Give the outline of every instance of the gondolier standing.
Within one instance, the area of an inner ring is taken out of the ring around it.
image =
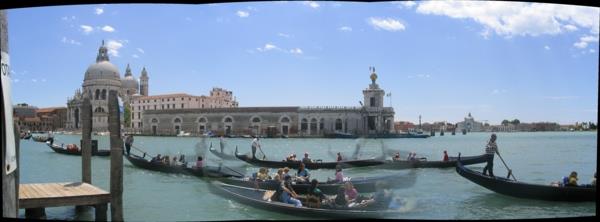
[[[489,171],[489,175],[493,177],[494,177],[493,171],[493,167],[494,153],[499,154],[496,142],[496,138],[497,138],[496,134],[492,134],[490,139],[485,149],[487,160],[487,164],[484,168],[483,170],[483,174],[487,176],[486,171]]]
[[[53,131],[48,131],[47,138],[48,136],[47,141],[49,141],[51,145],[53,144],[54,140],[54,136],[52,132]]]
[[[255,153],[256,153],[257,148],[261,150],[261,153],[262,151],[264,156],[264,153],[261,148],[261,145],[260,145],[258,136],[257,136],[253,139],[252,144],[252,155],[253,159],[256,159]]]
[[[219,139],[220,139],[220,147],[221,153],[223,153],[224,147],[225,146],[224,141],[224,137],[221,135]]]
[[[126,152],[129,157],[130,151],[130,147],[131,149],[132,144],[134,141],[133,135],[129,134],[126,137],[125,142]]]

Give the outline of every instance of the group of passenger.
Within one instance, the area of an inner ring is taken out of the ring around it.
[[[161,156],[161,154],[156,155],[158,156],[152,158],[150,162],[153,163],[159,163],[170,166],[187,166],[187,160],[186,162],[185,157],[183,154],[179,156],[179,159],[177,156],[173,156],[172,159],[169,155]],[[199,157],[200,161],[202,157]]]
[[[564,176],[562,181],[552,182],[551,184],[552,186],[561,187],[592,187],[596,186],[596,173],[594,173],[594,176],[589,184],[578,184],[578,175],[576,171],[572,171],[568,177]]]
[[[67,144],[66,149],[68,151],[75,152],[79,152],[80,148],[75,144]],[[61,144],[62,147],[64,147],[64,144]]]

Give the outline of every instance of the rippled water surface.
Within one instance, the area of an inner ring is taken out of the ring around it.
[[[542,201],[514,198],[492,192],[459,176],[454,169],[378,170],[367,168],[345,169],[345,176],[376,176],[410,171],[418,176],[415,185],[410,188],[394,190],[395,194],[407,201],[406,211],[398,214],[395,218],[419,219],[487,219],[546,218],[580,216],[596,216],[596,202],[575,203]],[[210,180],[182,175],[174,175],[149,171],[137,168],[124,159],[124,190],[123,199],[125,220],[132,221],[242,220],[253,219],[310,219],[315,217],[283,214],[258,209],[225,199],[209,192]],[[578,171],[580,183],[589,183],[597,167],[597,134],[593,132],[542,132],[536,133],[499,133],[497,142],[501,155],[519,180],[531,183],[546,184],[559,179],[573,171]],[[361,145],[361,156],[365,158],[380,155],[382,146],[391,149],[416,152],[430,160],[440,160],[444,149],[453,157],[459,152],[466,156],[482,154],[490,133],[472,133],[465,135],[449,135],[418,139],[261,139],[263,149],[270,160],[280,160],[293,151],[300,156],[308,150],[313,159],[334,160],[328,153],[328,149],[351,154],[357,143]],[[35,183],[81,181],[81,157],[55,153],[44,144],[22,139],[19,165],[21,172],[21,183]],[[134,145],[152,154],[182,154],[193,155],[204,150],[202,144],[218,146],[218,138],[208,138],[203,143],[201,138],[189,137],[147,137],[137,136]],[[109,191],[109,157],[92,157],[92,184]],[[93,220],[94,216],[93,208],[77,214],[72,207],[46,208],[48,219]],[[241,153],[250,152],[250,139],[227,139],[226,151],[232,152],[237,146]],[[335,176],[333,170],[311,170],[312,177],[322,180]],[[80,135],[55,135],[58,143],[79,143]],[[246,168],[247,175],[258,169],[238,161],[227,161],[226,166]],[[496,175],[507,175],[507,170],[496,156],[494,171]],[[108,147],[109,141],[108,136],[94,136],[99,142],[100,149]],[[209,165],[217,165],[221,160],[207,152]],[[481,170],[485,164],[468,166],[473,169]],[[24,217],[24,210],[20,210],[20,217]]]

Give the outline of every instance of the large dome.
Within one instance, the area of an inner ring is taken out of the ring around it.
[[[84,81],[95,80],[101,80],[99,79],[108,80],[115,80],[120,81],[120,75],[118,69],[111,63],[107,61],[101,61],[96,63],[89,66],[85,74],[85,78]]]
[[[133,76],[125,76],[122,81],[122,87],[126,89],[137,89],[139,88],[138,81],[133,78]]]

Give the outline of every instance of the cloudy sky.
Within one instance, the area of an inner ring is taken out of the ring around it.
[[[599,8],[539,3],[446,1],[365,3],[354,2],[272,2],[189,5],[143,4],[116,4],[40,7],[8,10],[10,55],[13,83],[13,103],[28,103],[39,107],[66,106],[66,101],[82,83],[85,71],[95,60],[98,48],[104,39],[109,50],[111,62],[123,72],[129,63],[137,79],[143,66],[149,71],[151,95],[180,92],[205,96],[212,87],[222,87],[233,91],[241,106],[357,106],[362,98],[362,91],[370,83],[368,66],[376,66],[379,86],[392,96],[385,98],[385,106],[394,106],[396,120],[417,122],[420,114],[424,121],[461,121],[470,111],[477,120],[498,124],[504,119],[519,118],[521,122],[550,121],[566,124],[578,121],[597,121],[598,94]]]

